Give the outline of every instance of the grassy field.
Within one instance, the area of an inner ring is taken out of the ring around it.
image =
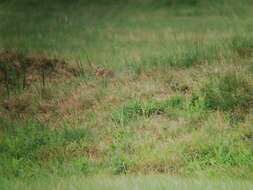
[[[72,177],[64,178],[53,177],[49,178],[40,178],[37,180],[28,182],[28,183],[20,181],[14,184],[6,183],[9,185],[4,186],[3,190],[15,189],[20,190],[39,189],[58,190],[80,190],[102,190],[100,189],[109,190],[123,190],[134,189],[139,190],[143,189],[148,190],[163,190],[167,189],[176,190],[189,190],[187,189],[202,190],[204,189],[209,190],[252,190],[252,181],[243,181],[223,179],[215,180],[216,179],[211,180],[201,179],[182,178],[163,176],[130,176],[126,177],[104,176],[89,177],[81,176],[70,176]]]
[[[85,187],[89,189],[158,189],[199,189],[248,189],[252,188],[253,172],[253,4],[250,0],[156,0],[130,0],[126,1],[107,0],[44,1],[26,0],[1,0],[0,6],[0,187],[8,189],[45,189],[81,189]]]

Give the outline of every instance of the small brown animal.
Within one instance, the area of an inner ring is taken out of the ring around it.
[[[112,70],[110,70],[103,68],[97,68],[96,71],[96,77],[99,78],[111,78],[115,75],[114,74]]]

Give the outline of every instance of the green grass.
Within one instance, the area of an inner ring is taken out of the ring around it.
[[[151,100],[146,102],[136,101],[131,102],[125,105],[117,111],[112,114],[112,120],[122,125],[122,126],[126,124],[127,122],[131,120],[135,120],[139,117],[143,116],[144,117],[150,117],[154,115],[160,115],[165,114],[168,109],[173,108],[182,108],[183,104],[183,99],[180,97],[174,97],[170,100],[160,101]]]
[[[251,106],[253,94],[252,95],[253,88],[252,83],[242,76],[241,76],[236,73],[225,73],[224,75],[217,79],[213,79],[211,78],[209,83],[201,89],[205,103],[207,107],[207,108],[216,109],[221,109],[225,111],[230,111],[236,108],[246,109],[247,110]]]
[[[249,181],[253,179],[253,149],[252,145],[253,109],[253,79],[252,52],[253,26],[252,21],[253,5],[250,0],[217,0],[213,1],[201,0],[138,0],[118,1],[92,0],[60,1],[11,0],[0,2],[0,51],[9,50],[16,53],[17,59],[0,58],[0,183],[4,189],[72,189],[84,188],[91,189],[167,189],[210,189],[250,189],[252,185]],[[39,55],[45,58],[54,58],[66,60],[66,67],[58,68],[60,72],[47,72],[44,85],[41,72],[32,70],[25,71],[17,68],[22,58]],[[27,86],[22,89],[23,75],[27,75]],[[4,76],[7,70],[8,80]]]
[[[100,176],[96,177],[73,176],[69,178],[61,178],[55,177],[51,178],[43,177],[30,182],[24,182],[18,181],[14,184],[4,186],[6,181],[2,181],[3,189],[35,189],[55,189],[53,190],[61,189],[76,190],[81,189],[98,190],[102,189],[109,190],[114,190],[136,189],[159,190],[171,189],[176,190],[192,189],[197,190],[205,189],[212,190],[234,190],[238,189],[245,190],[250,190],[252,187],[252,182],[248,181],[242,181],[227,179],[219,179],[208,180],[204,178],[195,179],[187,178],[183,178],[163,176],[153,176],[145,177],[141,176],[123,177],[125,176],[117,177],[113,176],[109,177]]]
[[[72,160],[78,162],[76,154],[71,151],[77,151],[81,149],[88,149],[91,136],[89,132],[86,128],[79,128],[75,129],[66,127],[62,130],[51,130],[46,127],[34,122],[30,121],[24,124],[19,126],[15,126],[14,124],[1,121],[2,124],[5,124],[4,129],[1,130],[6,135],[1,138],[0,153],[1,157],[0,161],[1,165],[1,176],[10,177],[26,177],[33,176],[35,171],[42,167],[52,169],[56,166],[53,164],[58,164],[64,161],[64,160],[68,161]],[[68,150],[64,150],[67,144],[72,144],[73,147]],[[73,161],[72,166],[76,165]],[[78,159],[81,159],[81,155]]]

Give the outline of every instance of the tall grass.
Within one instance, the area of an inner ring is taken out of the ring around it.
[[[183,102],[184,100],[180,97],[173,97],[172,99],[164,101],[151,101],[153,100],[146,102],[138,101],[134,101],[130,102],[122,107],[122,108],[116,111],[112,114],[112,118],[115,122],[120,124],[123,126],[127,123],[132,120],[135,120],[139,117],[150,117],[153,115],[160,115],[165,114],[168,109],[173,108],[177,108],[179,109],[183,107]]]
[[[82,148],[81,144],[86,141],[89,136],[89,132],[87,129],[83,128],[76,129],[68,128],[59,131],[55,130],[51,130],[46,126],[44,126],[35,122],[29,121],[23,126],[18,126],[17,124],[5,122],[4,120],[1,120],[2,131],[4,131],[4,135],[1,139],[0,146],[0,153],[1,157],[0,161],[1,169],[0,175],[7,177],[27,177],[31,176],[36,175],[36,171],[42,167],[46,168],[47,167],[55,167],[52,165],[50,166],[50,162],[54,163],[58,163],[64,160],[73,159],[76,157],[74,156],[68,155],[68,150],[64,150],[64,146],[70,143],[74,143],[76,142],[80,143],[80,146],[73,148],[75,149]],[[83,147],[84,150],[86,147]]]
[[[225,74],[219,77],[211,79],[210,80],[201,90],[201,92],[203,95],[204,100],[207,107],[213,109],[220,109],[226,111],[232,111],[237,108],[247,110],[252,107],[253,89],[252,83],[243,76],[236,73],[225,73]]]

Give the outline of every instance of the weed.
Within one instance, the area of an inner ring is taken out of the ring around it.
[[[32,121],[28,121],[24,127],[16,127],[10,131],[8,127],[5,130],[5,136],[2,137],[0,144],[0,150],[1,160],[0,158],[1,166],[1,175],[10,176],[12,175],[17,176],[23,176],[31,174],[34,169],[39,167],[43,164],[43,160],[47,160],[51,154],[56,154],[55,156],[59,157],[61,155],[64,160],[64,152],[60,151],[66,143],[78,141],[82,139],[87,139],[87,130],[83,129],[65,129],[63,132],[49,129],[47,127]]]
[[[71,160],[70,164],[72,167],[74,172],[80,172],[84,174],[87,174],[89,171],[89,163],[87,157],[83,156],[78,158],[77,158],[73,160]]]
[[[90,64],[85,64],[80,61],[81,60],[76,61],[75,67],[73,69],[74,75],[78,77],[84,81],[86,83],[91,80],[95,78],[95,72],[93,66],[90,62],[88,58],[88,63]]]
[[[113,162],[114,164],[114,174],[126,174],[127,172],[128,167],[127,166],[126,162],[123,158],[119,157],[115,157]]]
[[[128,61],[127,59],[126,64],[126,65],[129,69],[135,76],[139,76],[142,72],[143,68],[144,69],[142,64],[140,62],[134,61]]]
[[[147,102],[138,101],[134,101],[130,102],[122,107],[117,111],[113,113],[112,118],[116,123],[118,123],[123,126],[127,123],[132,120],[136,120],[139,117],[150,117],[153,115],[160,115],[165,113],[167,109],[172,108],[179,108],[179,109],[183,107],[183,98],[179,97],[176,96],[168,100],[163,101],[159,101],[151,100]]]
[[[235,53],[236,53],[240,56],[238,57],[247,58],[248,58],[253,56],[253,46],[252,37],[250,36],[237,36],[232,39],[232,47]]]
[[[85,139],[89,138],[90,134],[88,130],[86,129],[88,128],[81,128],[73,129],[69,127],[65,127],[65,128],[62,133],[63,137],[64,138],[66,142],[72,142],[76,141],[77,142],[83,139]]]
[[[186,157],[187,161],[194,162],[199,162],[199,163],[201,167],[216,166],[232,166],[234,167],[239,166],[243,167],[242,166],[251,168],[253,167],[252,162],[252,154],[245,144],[244,144],[240,142],[233,142],[232,139],[227,139],[228,141],[223,140],[221,141],[217,141],[210,144],[204,143],[206,142],[199,143],[193,148],[186,150],[191,152],[184,152],[190,157]]]
[[[252,84],[243,76],[236,73],[226,73],[226,74],[211,79],[201,88],[200,92],[200,96],[202,96],[206,107],[210,109],[219,109],[225,111],[233,111],[237,108],[244,109],[242,110],[247,110],[252,107],[253,88]]]

